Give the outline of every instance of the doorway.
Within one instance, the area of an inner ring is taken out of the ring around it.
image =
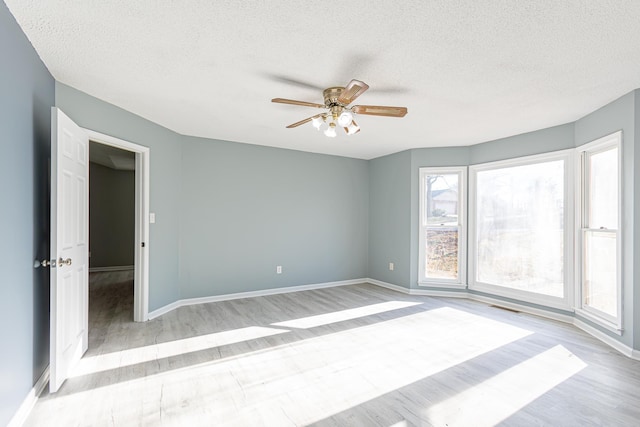
[[[135,228],[135,153],[111,146],[89,141],[89,276],[89,337],[95,317],[105,317],[103,312],[116,310],[124,321],[132,322],[133,318],[133,284],[135,268],[134,252]]]
[[[94,271],[105,271],[122,278],[133,276],[133,321],[142,322],[148,320],[148,276],[149,194],[149,148],[86,129],[90,143],[90,159],[98,166],[92,166],[95,172],[108,165],[112,171],[118,171],[121,176],[117,178],[121,184],[131,181],[133,196],[132,213],[134,217],[133,224],[126,225],[122,223],[122,219],[110,218],[122,224],[124,233],[133,232],[122,239],[112,239],[107,243],[108,249],[100,253],[94,253],[91,258],[98,259],[95,263]],[[127,237],[133,246],[128,253],[128,247]],[[108,171],[102,170],[103,175],[115,175]],[[127,173],[133,173],[133,177],[126,177]],[[109,202],[103,200],[103,205]],[[94,153],[92,158],[91,147]]]

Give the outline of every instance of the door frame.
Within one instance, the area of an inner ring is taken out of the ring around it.
[[[85,128],[87,134],[90,141],[114,147],[135,153],[135,243],[134,266],[134,308],[133,319],[137,322],[147,321],[149,317],[149,237],[149,223],[150,151],[149,147],[142,146],[131,142],[107,135]]]

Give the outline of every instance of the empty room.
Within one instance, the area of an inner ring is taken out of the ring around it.
[[[5,264],[0,285],[0,425],[17,426],[638,426],[640,414],[640,150],[640,3],[632,0],[508,1],[181,1],[0,1],[0,195],[0,253]]]

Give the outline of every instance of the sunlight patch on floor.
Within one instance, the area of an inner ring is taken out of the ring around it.
[[[197,336],[140,347],[133,348],[120,351],[82,358],[70,377],[76,377],[105,371],[184,354],[218,347],[289,332],[287,330],[253,326],[244,328]]]
[[[390,311],[409,307],[421,304],[417,302],[401,301],[390,301],[387,302],[333,312],[291,320],[271,324],[274,326],[305,329],[359,318]]]
[[[427,409],[424,413],[429,422],[435,425],[446,425],[451,427],[472,425],[476,427],[497,425],[530,403],[585,368],[588,365],[561,345],[558,345],[494,376],[481,383]]]
[[[169,420],[173,423],[205,422],[210,425],[241,423],[258,420],[267,425],[306,425],[334,415],[452,367],[529,335],[531,331],[451,308],[443,307],[369,325],[315,337],[292,343],[130,380],[126,380],[126,370],[122,372],[123,381],[57,397],[42,402],[43,409],[81,408],[93,418],[106,417],[118,425],[143,424],[148,425]],[[120,408],[113,413],[103,408]]]

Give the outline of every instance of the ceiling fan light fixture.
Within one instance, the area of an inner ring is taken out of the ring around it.
[[[317,116],[319,117],[314,117],[312,120],[312,124],[313,126],[316,130],[320,131],[321,127],[324,122],[322,116]]]
[[[352,113],[348,110],[344,110],[340,115],[337,120],[339,125],[342,127],[348,127],[352,123],[353,117]]]
[[[349,126],[345,128],[347,135],[352,135],[357,133],[360,131],[360,127],[352,120],[350,125]]]
[[[337,136],[337,134],[335,128],[335,123],[331,122],[329,125],[329,126],[324,132],[325,136],[330,137],[332,138]]]

